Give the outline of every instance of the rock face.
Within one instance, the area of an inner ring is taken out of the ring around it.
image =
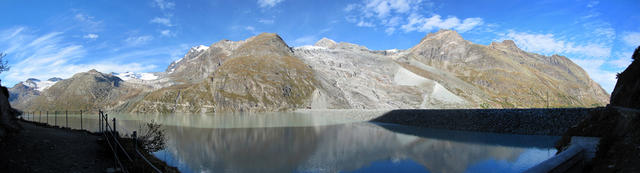
[[[208,112],[255,111],[279,111],[304,108],[319,109],[389,109],[412,108],[481,108],[546,107],[589,107],[607,105],[609,95],[578,66],[565,57],[556,55],[546,56],[526,52],[519,49],[513,41],[495,42],[487,46],[475,44],[465,40],[456,31],[442,30],[427,35],[418,45],[406,50],[370,50],[364,46],[334,41],[324,37],[313,46],[290,47],[276,34],[266,33],[241,41],[222,40],[209,46],[197,46],[190,49],[184,57],[171,63],[165,72],[150,73],[153,78],[148,80],[130,79],[123,81],[117,77],[96,72],[83,73],[73,77],[78,79],[89,74],[95,75],[82,80],[88,83],[70,83],[70,79],[57,82],[54,86],[39,93],[17,85],[12,89],[18,93],[16,99],[19,106],[25,109],[74,108],[92,108],[101,107],[87,101],[96,101],[112,110],[132,112]],[[82,98],[60,103],[54,101],[70,99],[72,95]],[[85,88],[81,94],[76,93],[77,88]]]
[[[181,85],[163,89],[149,93],[131,110],[137,112],[218,112],[241,111],[279,111],[307,107],[310,103],[310,97],[314,90],[315,80],[311,69],[296,57],[286,43],[276,34],[265,33],[240,42],[222,41],[212,45],[207,51],[192,59],[188,53],[179,63],[185,61],[185,67],[177,66],[174,73],[181,73],[191,80],[192,84]],[[209,76],[201,80],[202,75],[181,69],[201,69]],[[190,63],[190,61],[195,61],[203,63]]]
[[[611,96],[610,104],[614,106],[620,106],[630,108],[640,108],[640,60],[640,45],[634,52],[632,57],[633,61],[623,72],[617,75],[618,80],[614,89]]]
[[[544,107],[548,106],[555,107],[565,107],[604,106],[607,102],[608,95],[598,84],[591,80],[585,71],[565,57],[556,55],[550,56],[544,56],[523,51],[516,46],[513,41],[506,40],[501,43],[495,42],[488,46],[473,44],[463,39],[453,30],[442,30],[441,31],[427,35],[419,44],[408,50],[407,56],[401,58],[401,61],[415,61],[445,71],[452,73],[457,77],[485,92],[490,97],[481,104],[492,107]]]

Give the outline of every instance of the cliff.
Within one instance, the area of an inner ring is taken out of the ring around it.
[[[615,87],[612,93],[610,103],[613,106],[618,106],[630,108],[634,108],[639,109],[640,107],[640,47],[636,48],[632,57],[633,61],[623,72],[618,74],[617,77],[618,79]]]

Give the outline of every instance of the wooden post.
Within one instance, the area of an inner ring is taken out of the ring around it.
[[[39,111],[39,116],[40,114],[39,118],[39,122],[41,122],[42,115],[42,111]]]
[[[48,111],[46,111],[46,124],[48,124]]]
[[[68,110],[65,110],[65,123],[66,127],[68,127],[69,129],[68,122]]]
[[[54,111],[54,126],[57,126],[57,111]]]

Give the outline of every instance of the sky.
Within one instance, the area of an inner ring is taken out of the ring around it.
[[[514,40],[517,46],[524,50],[545,55],[556,54],[566,56],[580,66],[608,92],[612,91],[616,81],[615,75],[630,64],[632,52],[640,43],[640,2],[636,0],[599,1],[595,0],[503,0],[467,0],[454,1],[444,0],[260,0],[135,0],[98,0],[84,1],[68,0],[46,1],[24,0],[1,0],[0,5],[0,52],[4,52],[11,69],[0,74],[2,85],[11,86],[28,78],[47,79],[53,77],[69,78],[76,73],[96,69],[102,72],[163,72],[171,62],[180,58],[193,46],[210,45],[221,40],[243,40],[263,32],[278,33],[289,46],[311,45],[325,36],[339,42],[349,42],[365,46],[372,50],[407,49],[415,45],[429,33],[444,29],[455,30],[468,40],[478,44],[488,45],[493,41]]]

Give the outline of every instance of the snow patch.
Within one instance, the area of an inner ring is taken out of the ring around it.
[[[197,46],[191,48],[198,52],[206,50],[210,47],[202,45],[201,45]]]
[[[145,80],[154,80],[158,78],[158,76],[157,76],[152,73],[140,73],[130,72],[126,72],[124,73],[111,73],[114,75],[125,81],[136,79]]]
[[[57,82],[51,81],[42,81],[38,83],[37,84],[36,90],[40,91],[42,92],[43,90],[48,88],[52,86],[56,83],[58,82],[56,81]]]
[[[306,45],[297,47],[293,48],[296,50],[325,50],[328,48],[317,46],[309,45]]]
[[[175,61],[173,62],[176,64],[183,60],[183,58],[181,58]]]
[[[25,84],[24,85],[42,92],[44,90],[50,87],[59,81],[63,79],[59,78],[52,78],[46,81],[42,81],[38,79],[30,78],[29,79],[21,83]]]

